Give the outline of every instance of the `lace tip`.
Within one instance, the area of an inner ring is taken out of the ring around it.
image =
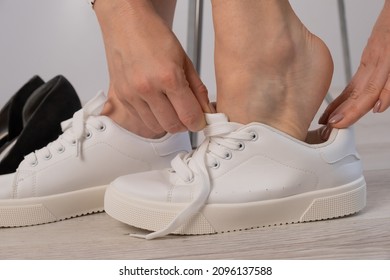
[[[151,236],[151,234],[131,234],[128,236],[141,239],[150,240],[154,238],[155,237]]]
[[[140,239],[146,239],[146,235],[138,234],[129,234],[130,237],[132,237]]]

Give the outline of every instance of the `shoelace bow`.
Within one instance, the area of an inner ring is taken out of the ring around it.
[[[148,239],[152,239],[165,236],[173,232],[192,218],[205,204],[209,196],[211,190],[211,186],[208,169],[219,167],[219,163],[218,158],[223,159],[230,159],[232,150],[241,150],[244,146],[243,142],[252,140],[257,136],[253,132],[241,131],[236,131],[239,126],[238,124],[226,122],[221,122],[208,125],[204,130],[204,134],[206,138],[202,144],[194,151],[189,153],[182,153],[176,156],[171,163],[171,172],[175,173],[185,182],[189,183],[193,181],[196,173],[200,178],[199,186],[200,190],[198,194],[191,203],[176,216],[164,229],[145,235],[134,234],[131,236]]]
[[[31,165],[37,165],[39,158],[50,159],[55,151],[60,153],[64,151],[66,147],[74,146],[76,156],[81,155],[81,142],[84,137],[88,137],[88,133],[86,133],[86,128],[87,124],[98,130],[103,127],[101,122],[95,118],[88,118],[91,116],[95,116],[99,115],[106,100],[106,97],[103,92],[99,92],[96,96],[87,103],[83,108],[76,112],[74,114],[72,118],[62,122],[61,126],[63,133],[57,139],[46,146],[27,155],[25,158]]]

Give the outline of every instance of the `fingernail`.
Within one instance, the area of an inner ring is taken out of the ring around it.
[[[337,114],[331,118],[328,123],[330,124],[334,124],[340,122],[344,117],[344,115],[342,114]]]
[[[321,134],[321,138],[324,140],[328,140],[332,128],[330,126],[326,126],[322,131]]]
[[[375,105],[373,109],[373,113],[378,113],[380,109],[381,105],[381,100],[378,100]]]

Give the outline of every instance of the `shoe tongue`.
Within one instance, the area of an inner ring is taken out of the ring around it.
[[[225,114],[221,113],[216,113],[212,114],[206,113],[205,116],[206,122],[209,126],[211,124],[222,123],[226,123],[228,122],[228,118]]]
[[[63,132],[72,126],[74,130],[77,126],[78,133],[77,131],[76,135],[80,135],[83,133],[84,125],[85,120],[90,116],[98,116],[101,112],[107,99],[103,91],[99,91],[97,95],[87,102],[81,109],[74,113],[73,117],[65,121],[61,122],[61,128]]]
[[[99,91],[91,100],[89,100],[83,108],[87,115],[99,115],[101,112],[107,99],[103,91]]]

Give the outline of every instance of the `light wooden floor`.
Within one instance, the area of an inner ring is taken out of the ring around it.
[[[102,213],[40,226],[8,229],[0,229],[0,259],[390,259],[390,111],[380,115],[368,115],[356,125],[357,145],[363,159],[368,190],[368,198],[367,207],[359,214],[345,218],[333,220],[265,228],[247,231],[215,235],[182,237],[172,236],[158,240],[147,241],[129,237],[129,233],[139,232],[140,230],[121,224]]]

